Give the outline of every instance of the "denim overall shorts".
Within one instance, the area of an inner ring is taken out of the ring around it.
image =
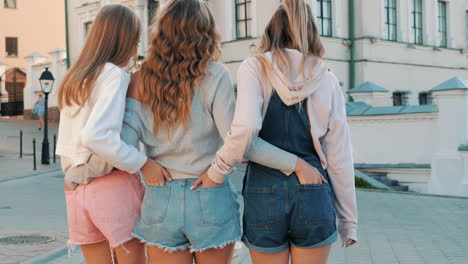
[[[244,233],[243,240],[249,249],[257,252],[268,253],[278,253],[287,249],[291,246],[302,248],[316,248],[332,244],[337,240],[336,219],[333,196],[333,191],[330,184],[299,184],[296,174],[288,176],[277,170],[260,165],[253,162],[249,162],[244,182],[243,193],[245,207],[244,211],[243,222]],[[277,94],[273,93],[258,137],[305,160],[320,171],[323,176],[329,181],[327,171],[322,168],[320,160],[315,150],[310,130],[310,123],[306,109],[306,101],[290,106],[285,105]]]

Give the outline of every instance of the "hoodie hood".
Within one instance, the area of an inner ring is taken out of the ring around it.
[[[288,106],[296,104],[313,94],[320,86],[318,85],[319,81],[327,71],[328,67],[322,59],[310,56],[304,60],[303,58],[303,54],[297,50],[291,49],[285,49],[287,56],[289,59],[289,73],[283,73],[272,57],[272,53],[268,52],[263,55],[271,65],[271,73],[268,78],[273,88],[278,94],[282,101]]]

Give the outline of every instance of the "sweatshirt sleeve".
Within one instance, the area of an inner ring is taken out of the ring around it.
[[[339,222],[338,230],[342,239],[350,238],[357,241],[357,208],[354,175],[354,169],[350,136],[347,121],[345,102],[339,83],[332,73],[326,73],[330,76],[325,84],[333,87],[332,104],[329,120],[328,131],[322,139],[322,145],[328,164],[327,171],[334,191],[336,211]]]
[[[127,145],[132,146],[137,149],[139,148],[139,144],[141,136],[140,133],[140,127],[139,125],[140,121],[139,116],[134,113],[135,109],[131,108],[130,109],[127,105],[124,116],[122,129],[121,136],[122,139]]]
[[[218,90],[214,98],[212,112],[219,131],[223,137],[224,143],[217,153],[216,157],[208,171],[208,176],[214,181],[220,183],[224,181],[226,175],[232,172],[232,167],[243,159],[245,152],[250,148],[246,156],[249,159],[262,165],[281,170],[288,174],[294,173],[297,157],[270,144],[257,137],[257,135],[261,128],[263,120],[261,111],[263,104],[263,94],[257,77],[251,66],[244,62],[241,66],[238,72],[238,79],[237,100],[234,105],[234,92],[232,86],[232,82],[227,71],[224,74],[219,84]]]
[[[84,145],[97,155],[115,167],[133,174],[140,170],[146,161],[147,157],[136,149],[136,148],[125,143],[121,138],[122,127],[125,108],[126,95],[129,83],[129,77],[119,68],[113,67],[109,70],[106,65],[101,76],[102,80],[100,80],[95,88],[98,92],[96,101],[88,119],[80,134],[82,143]]]

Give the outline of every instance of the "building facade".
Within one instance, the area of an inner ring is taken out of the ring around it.
[[[29,103],[37,99],[37,95],[29,93],[24,90],[27,85],[27,76],[26,76],[28,64],[26,57],[42,54],[48,55],[49,51],[58,47],[66,47],[65,35],[66,29],[65,25],[64,2],[61,0],[45,0],[37,1],[15,0],[3,0],[0,5],[0,94],[2,111],[0,115],[19,115],[23,114],[23,108],[30,108]],[[43,57],[48,60],[48,56]]]
[[[388,104],[420,104],[420,96],[424,99],[429,88],[457,75],[468,80],[468,0],[310,0],[311,6],[318,22],[326,52],[325,58],[340,80],[344,92],[366,82],[371,82],[383,86],[392,91]],[[223,40],[222,62],[227,65],[234,77],[239,65],[255,48],[264,29],[274,11],[281,0],[208,0]],[[167,0],[68,0],[69,38],[69,56],[73,63],[83,44],[90,26],[100,7],[110,3],[122,3],[130,6],[141,18],[144,28],[140,50],[143,57],[148,47],[148,29],[155,11],[160,4]]]
[[[383,174],[408,186],[410,190],[419,192],[468,196],[468,81],[468,0],[310,0],[322,37],[326,51],[325,59],[338,78],[344,92],[349,100],[347,104],[348,118],[353,143],[356,168],[368,173]],[[232,73],[232,77],[236,82],[236,72],[241,62],[255,49],[264,28],[281,0],[208,0],[222,37],[222,61]],[[68,37],[67,48],[69,63],[73,63],[79,54],[93,20],[101,7],[111,3],[122,3],[132,8],[141,19],[143,26],[139,55],[144,56],[148,46],[149,28],[156,9],[167,0],[66,0]],[[64,50],[55,55],[56,71],[65,73]],[[30,69],[40,69],[43,62],[35,63],[35,58],[31,59]]]

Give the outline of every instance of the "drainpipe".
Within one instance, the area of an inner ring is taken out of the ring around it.
[[[350,51],[349,68],[349,89],[351,89],[355,88],[355,11],[354,0],[349,0],[349,9],[348,7],[349,12],[348,16],[349,32]]]
[[[69,44],[69,39],[68,22],[68,0],[64,0],[65,6],[65,18],[66,36],[66,57],[67,55],[66,61],[67,69],[70,68],[70,61]]]

